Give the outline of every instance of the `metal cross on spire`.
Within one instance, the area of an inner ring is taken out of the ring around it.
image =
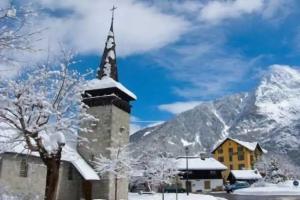
[[[116,8],[113,4],[113,7],[109,10],[112,11],[112,21],[114,18],[114,13],[117,8],[117,6]]]

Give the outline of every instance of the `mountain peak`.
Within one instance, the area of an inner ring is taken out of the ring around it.
[[[292,86],[296,83],[298,84],[296,86],[298,87],[300,83],[300,72],[299,70],[286,65],[276,65],[278,64],[270,66],[269,70],[263,78],[261,83],[263,84],[265,83],[269,83],[277,85],[281,85]]]
[[[300,112],[300,103],[298,99],[300,92],[300,74],[299,70],[290,67],[285,65],[272,65],[269,71],[263,78],[260,84],[257,88],[255,92],[256,100],[255,105],[258,107],[259,113],[263,114],[276,121],[283,124],[288,123],[292,120],[298,119],[297,113]]]

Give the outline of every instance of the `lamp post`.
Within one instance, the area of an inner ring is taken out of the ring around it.
[[[186,159],[186,194],[189,195],[189,172],[188,169],[189,171],[188,166],[188,158],[189,148],[187,147],[185,147]]]

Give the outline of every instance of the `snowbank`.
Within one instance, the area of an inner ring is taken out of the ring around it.
[[[218,197],[214,197],[209,195],[195,194],[190,194],[188,197],[185,193],[181,193],[179,194],[178,195],[178,200],[216,200],[226,200],[226,199]],[[151,194],[146,194],[140,195],[136,193],[129,193],[129,200],[161,200],[162,196],[162,194],[161,193]],[[174,193],[166,193],[165,196],[165,200],[175,200],[176,198],[176,194]]]
[[[259,187],[253,187],[242,189],[241,189],[234,191],[234,194],[241,195],[260,195],[260,196],[264,195],[269,196],[274,195],[280,195],[284,196],[289,195],[300,195],[300,186],[296,187],[297,186],[293,186],[293,181],[286,181],[288,182],[277,184],[266,184],[265,186]]]

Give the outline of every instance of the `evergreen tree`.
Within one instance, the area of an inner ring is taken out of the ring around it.
[[[267,182],[276,184],[282,182],[286,181],[287,179],[286,175],[283,172],[280,168],[280,167],[279,163],[277,159],[273,157],[273,158],[270,159],[270,161],[267,166],[266,171],[265,181]]]

